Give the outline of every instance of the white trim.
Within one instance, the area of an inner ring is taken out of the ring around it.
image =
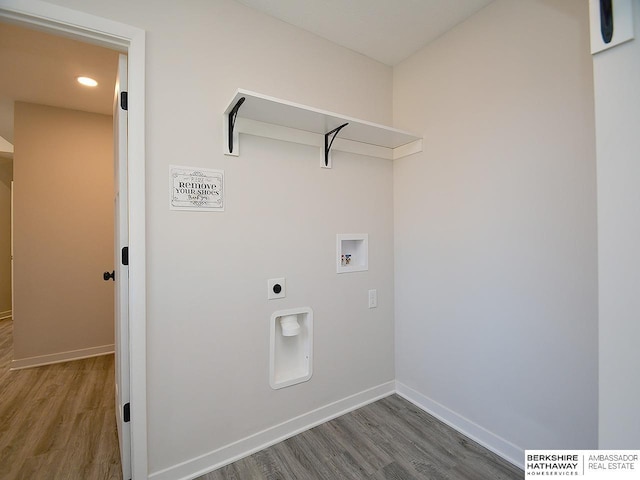
[[[148,479],[147,433],[146,362],[146,255],[145,142],[145,31],[136,29],[137,33],[131,39],[128,54],[128,189],[129,215],[129,309],[131,425],[132,439],[132,471],[133,479]]]
[[[301,415],[205,454],[161,471],[151,474],[149,478],[155,480],[185,480],[192,479],[231,463],[323,423],[394,393],[395,382],[391,381],[345,398]]]
[[[12,317],[12,310],[7,310],[9,311],[0,312],[0,320],[2,320],[7,319]]]
[[[10,369],[11,371],[72,361],[110,354],[114,354],[114,344],[107,345],[57,353],[12,360]]]
[[[51,33],[64,35],[83,41],[94,43],[127,53],[129,93],[128,114],[128,171],[129,193],[129,304],[130,336],[131,422],[133,479],[148,479],[146,377],[146,317],[145,174],[145,30],[103,18],[36,0],[2,0],[0,7],[0,18],[29,26],[36,26]]]
[[[109,20],[67,8],[36,0],[3,0],[0,9],[0,16],[3,20],[32,27],[37,27],[41,30],[50,32],[124,52],[126,52],[129,42],[132,27]]]
[[[427,413],[438,419],[465,436],[473,440],[481,445],[519,468],[524,469],[524,459],[525,451],[520,447],[487,430],[481,426],[469,420],[439,403],[425,396],[413,389],[401,383],[396,381],[396,393]]]

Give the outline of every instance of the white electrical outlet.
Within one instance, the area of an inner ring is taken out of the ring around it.
[[[285,278],[276,278],[274,279],[270,279],[267,281],[268,285],[268,297],[267,295],[268,300],[282,298],[286,297],[286,283]]]
[[[377,291],[376,289],[372,289],[368,291],[368,307],[371,308],[376,308],[377,306]]]

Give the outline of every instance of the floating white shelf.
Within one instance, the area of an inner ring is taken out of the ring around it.
[[[245,90],[239,89],[229,103],[224,113],[224,135],[225,155],[239,155],[238,132],[322,147],[321,158],[324,167],[330,168],[330,164],[325,165],[325,144],[334,149],[393,160],[422,150],[422,138],[414,134],[389,127],[268,96]],[[331,144],[334,138],[326,138],[344,124],[348,124],[336,133],[335,143]]]

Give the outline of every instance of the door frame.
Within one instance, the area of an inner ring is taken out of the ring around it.
[[[2,0],[0,7],[0,19],[6,22],[18,24],[109,48],[128,55],[128,163],[127,167],[128,181],[129,249],[129,301],[131,441],[132,479],[148,479],[146,382],[146,300],[145,193],[145,30],[82,12],[35,0]]]

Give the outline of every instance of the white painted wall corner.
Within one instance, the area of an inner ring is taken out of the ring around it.
[[[152,480],[187,480],[195,478],[234,462],[340,416],[395,393],[395,381],[390,381],[347,397],[311,411],[212,451],[200,456],[160,471],[153,473],[148,477]]]
[[[428,397],[405,385],[396,381],[396,393],[427,413],[433,416],[447,425],[516,466],[524,470],[524,449],[506,440],[444,406]]]

